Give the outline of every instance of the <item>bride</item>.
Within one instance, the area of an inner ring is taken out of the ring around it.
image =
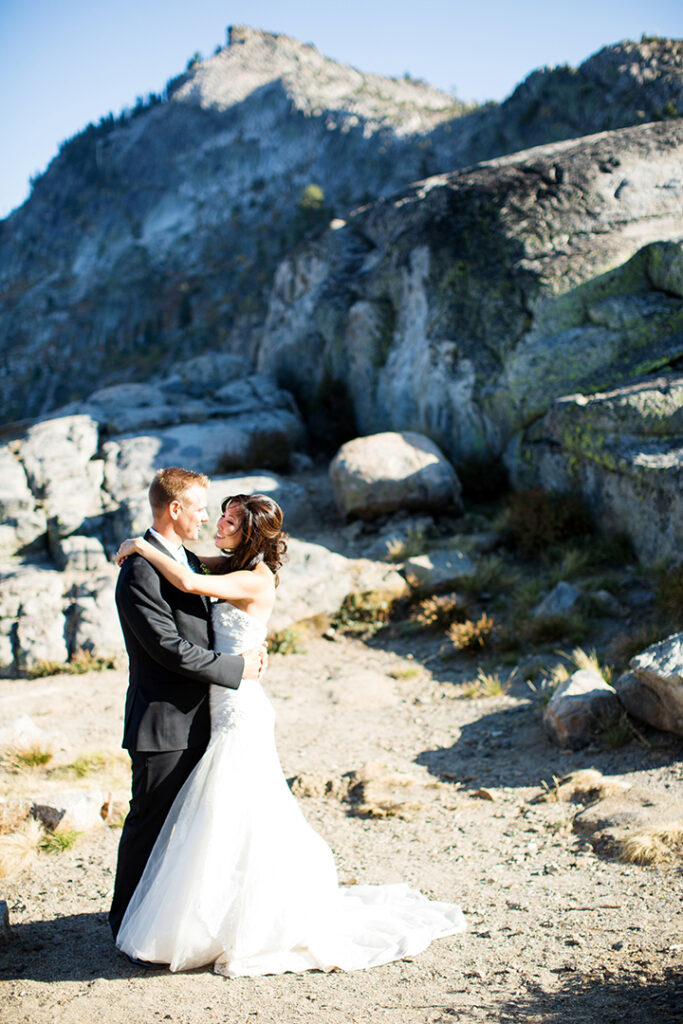
[[[279,762],[274,739],[274,711],[259,681],[244,679],[237,690],[211,687],[211,739],[204,755],[177,796],[151,854],[118,933],[117,946],[132,958],[169,965],[172,972],[212,964],[215,972],[231,977],[331,969],[354,970],[382,964],[423,950],[433,938],[455,934],[466,927],[458,905],[430,901],[404,884],[339,887],[331,850],[306,821],[288,787]],[[217,598],[212,610],[216,649],[231,654],[263,643],[286,545],[282,529],[282,511],[274,500],[260,493],[225,498],[214,541],[223,555],[201,559],[210,575],[196,574],[139,537],[124,541],[117,554],[117,563],[134,554],[144,556],[177,588]]]

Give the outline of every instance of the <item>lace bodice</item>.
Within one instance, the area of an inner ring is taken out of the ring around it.
[[[219,686],[212,686],[210,691],[211,725],[212,735],[231,729],[239,722],[244,722],[249,719],[272,720],[272,710],[260,684],[257,680],[243,679],[237,690]],[[262,644],[266,637],[266,626],[253,616],[224,600],[212,604],[212,619],[214,634],[214,649],[222,653],[237,654]]]
[[[266,626],[253,616],[245,612],[226,601],[219,601],[212,604],[212,621],[214,633],[214,649],[222,653],[240,653],[245,650],[259,646],[264,642],[266,635]]]

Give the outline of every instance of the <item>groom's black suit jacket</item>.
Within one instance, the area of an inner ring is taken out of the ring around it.
[[[117,580],[116,601],[129,660],[129,682],[125,710],[123,747],[131,751],[155,752],[180,750],[207,745],[210,732],[209,703],[209,684],[215,684],[235,688],[239,686],[244,665],[242,657],[217,653],[211,649],[213,641],[209,601],[205,597],[185,593],[174,587],[142,556],[134,555],[125,560]],[[149,542],[163,551],[163,547],[149,530],[145,536]],[[192,568],[199,569],[198,559],[187,551],[188,561]]]

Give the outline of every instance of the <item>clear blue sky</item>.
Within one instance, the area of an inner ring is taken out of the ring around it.
[[[194,51],[210,57],[217,44],[224,44],[228,24],[246,24],[314,43],[324,55],[365,70],[399,77],[406,71],[464,99],[503,100],[528,73],[541,66],[568,63],[575,66],[606,44],[647,35],[683,37],[683,2],[676,0],[578,0],[555,4],[544,0],[350,0],[334,3],[291,0],[0,0],[0,123],[3,155],[0,179],[0,218],[25,199],[30,175],[44,170],[61,142],[110,111],[117,113],[148,92],[161,92],[167,80],[182,71]]]

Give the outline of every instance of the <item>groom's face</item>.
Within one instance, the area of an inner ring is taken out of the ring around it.
[[[207,490],[195,484],[190,487],[184,494],[181,501],[177,503],[177,515],[175,519],[175,532],[183,543],[195,540],[198,538],[202,525],[208,521],[207,504]]]

